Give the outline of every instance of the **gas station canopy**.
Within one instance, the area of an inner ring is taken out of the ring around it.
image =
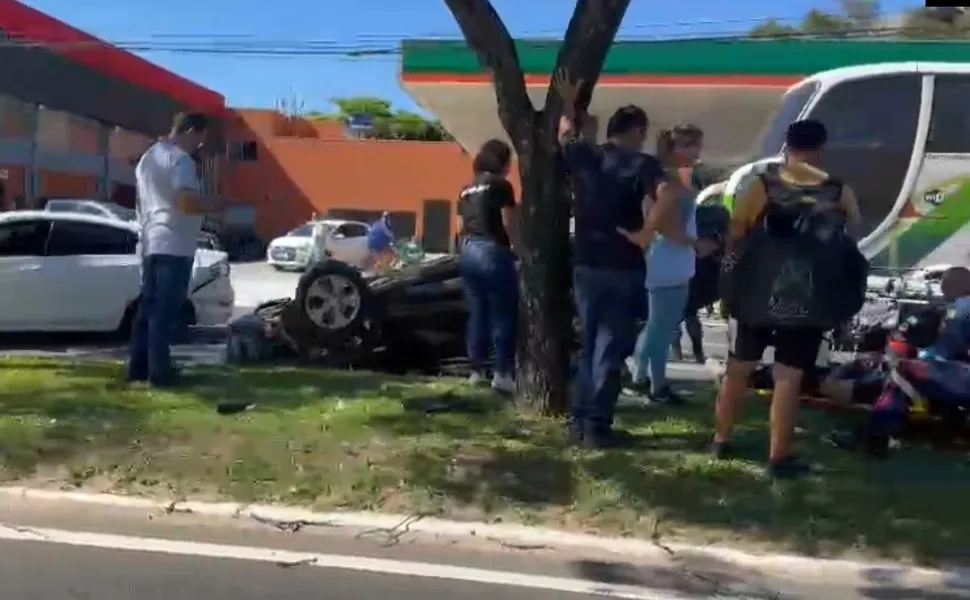
[[[608,56],[590,107],[602,138],[609,115],[619,106],[636,103],[648,112],[652,131],[684,122],[695,124],[705,131],[704,160],[711,164],[740,164],[754,154],[758,138],[777,109],[786,90],[805,77],[829,69],[862,64],[913,60],[913,42],[834,40],[692,40],[617,42]],[[491,137],[505,137],[497,116],[496,104],[490,80],[473,52],[461,41],[406,41],[403,43],[401,79],[404,87],[422,108],[434,114],[457,140],[471,152]],[[541,106],[559,48],[559,42],[518,40],[517,51],[534,105]]]

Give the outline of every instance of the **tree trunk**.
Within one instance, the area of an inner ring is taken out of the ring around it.
[[[541,142],[551,134],[542,129],[542,120],[536,119],[532,142],[528,146],[531,152],[519,155],[519,167],[522,190],[520,221],[522,238],[529,241],[521,253],[520,296],[521,300],[520,357],[517,376],[521,397],[533,409],[544,414],[562,414],[568,405],[569,394],[568,371],[574,340],[571,282],[568,197],[557,146]]]
[[[569,232],[569,206],[565,174],[561,166],[557,136],[558,120],[562,112],[562,100],[557,90],[550,89],[542,110],[537,112],[529,99],[514,40],[489,0],[444,0],[459,26],[466,41],[492,77],[498,108],[498,116],[518,155],[522,193],[520,206],[521,250],[521,314],[518,380],[521,395],[530,406],[545,414],[563,414],[568,404],[568,368],[574,340]],[[577,0],[556,63],[556,68],[564,67],[584,83],[577,109],[586,111],[594,87],[630,0]]]

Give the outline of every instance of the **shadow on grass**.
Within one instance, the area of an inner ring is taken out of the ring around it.
[[[710,404],[669,410],[665,423],[644,424],[637,415],[626,415],[633,429],[649,429],[652,433],[648,451],[633,461],[630,453],[607,453],[580,460],[595,481],[614,487],[620,497],[643,512],[654,514],[661,537],[724,538],[738,537],[814,556],[859,551],[880,556],[928,561],[963,558],[970,529],[963,498],[970,494],[970,467],[964,454],[939,452],[923,447],[905,448],[888,463],[873,462],[832,449],[821,440],[831,426],[826,417],[808,409],[801,414],[800,444],[817,464],[817,472],[799,481],[776,481],[767,477],[761,464],[767,449],[767,411],[764,402],[751,402],[746,419],[738,427],[736,440],[743,457],[729,461],[714,461],[701,451],[708,441],[712,425]]]
[[[489,392],[467,390],[464,394],[428,397],[414,396],[402,399],[401,413],[378,415],[368,420],[369,426],[394,436],[416,439],[416,444],[404,462],[409,485],[424,491],[433,509],[440,511],[473,506],[487,514],[506,508],[567,506],[575,496],[575,483],[570,462],[561,436],[553,435],[548,422],[521,417],[505,399]]]
[[[766,475],[762,460],[768,449],[766,404],[753,400],[736,433],[742,456],[732,461],[714,461],[705,451],[712,429],[712,394],[707,386],[695,388],[687,407],[628,406],[618,410],[618,424],[634,432],[637,442],[630,450],[578,451],[565,446],[560,423],[519,413],[495,400],[455,401],[451,411],[417,402],[405,403],[401,413],[378,415],[368,421],[371,428],[418,441],[405,464],[409,484],[430,494],[438,511],[458,511],[471,505],[493,515],[510,509],[526,520],[537,518],[610,533],[660,539],[720,542],[729,541],[814,555],[834,555],[850,552],[929,562],[962,557],[970,531],[963,499],[970,496],[970,466],[962,454],[937,452],[921,447],[908,448],[888,463],[875,463],[834,450],[821,441],[832,425],[825,416],[810,410],[803,411],[800,443],[821,468],[811,476],[797,481],[774,481]]]

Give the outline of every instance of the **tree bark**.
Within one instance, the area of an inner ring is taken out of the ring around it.
[[[521,396],[531,407],[545,414],[563,414],[568,406],[568,365],[574,344],[569,231],[569,199],[558,146],[558,120],[562,110],[562,100],[556,89],[549,89],[542,112],[537,113],[529,98],[514,41],[489,0],[444,0],[457,22],[469,46],[492,75],[500,120],[517,153],[522,189],[520,208],[521,253],[521,320],[518,382]],[[589,105],[594,87],[630,0],[578,0],[556,62],[556,68],[566,67],[573,76],[584,81],[577,108],[582,113]]]

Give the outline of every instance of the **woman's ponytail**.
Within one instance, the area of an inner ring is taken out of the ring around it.
[[[674,130],[670,129],[661,129],[657,136],[656,147],[657,157],[663,164],[667,165],[673,157],[675,146]]]

